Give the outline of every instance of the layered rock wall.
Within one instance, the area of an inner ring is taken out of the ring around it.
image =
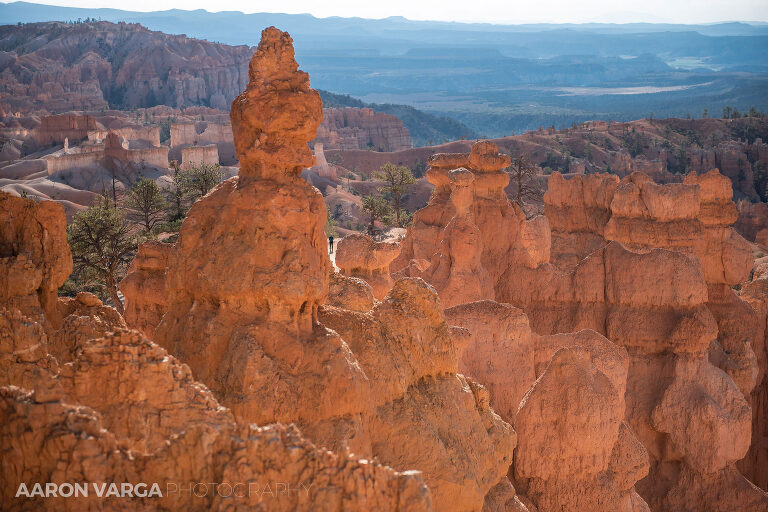
[[[63,114],[61,115],[45,116],[41,117],[39,126],[33,131],[34,137],[37,143],[42,146],[47,146],[53,144],[63,144],[66,138],[71,142],[87,139],[89,131],[96,130],[96,124],[95,120],[92,116],[85,114],[80,115],[74,114]]]
[[[745,239],[759,244],[764,248],[768,249],[768,206],[764,203],[753,203],[743,200],[738,202],[738,217],[734,227]]]
[[[380,300],[385,297],[393,285],[393,281],[389,273],[389,265],[399,254],[400,248],[398,244],[393,242],[375,242],[370,236],[363,234],[351,234],[340,240],[337,246],[335,261],[341,272],[347,276],[360,278],[367,282],[372,288],[374,297]]]
[[[181,148],[181,169],[188,169],[202,164],[207,165],[212,165],[219,164],[219,160],[218,147],[214,144],[208,144],[210,145],[198,146],[192,146]]]
[[[437,154],[430,158],[427,179],[436,187],[427,206],[414,214],[413,224],[409,227],[399,256],[390,266],[393,275],[407,275],[423,277],[430,280],[440,261],[440,255],[449,250],[449,246],[442,246],[444,230],[458,213],[451,199],[451,170],[464,168],[472,174],[471,206],[467,209],[479,231],[479,243],[465,249],[471,253],[481,246],[480,263],[495,291],[509,261],[513,261],[525,267],[534,268],[540,263],[549,259],[550,245],[549,227],[546,218],[540,216],[528,220],[521,208],[507,199],[504,190],[509,181],[509,175],[501,170],[509,165],[509,157],[499,153],[495,144],[483,141],[473,144],[470,154]],[[451,298],[454,304],[476,300],[481,297],[465,297],[457,296]]]
[[[431,495],[420,472],[398,473],[378,463],[345,454],[334,454],[311,443],[296,428],[277,424],[266,427],[237,424],[231,411],[220,405],[213,393],[194,379],[189,367],[135,331],[125,330],[125,323],[113,308],[104,307],[95,296],[83,292],[74,299],[56,299],[55,292],[73,268],[65,239],[64,207],[54,202],[37,202],[0,193],[0,257],[2,261],[0,307],[0,450],[11,463],[0,468],[0,498],[4,510],[120,510],[150,507],[157,510],[231,510],[232,506],[276,510],[368,510],[431,511]],[[21,482],[31,491],[39,483],[143,482],[158,483],[161,496],[149,497],[110,495],[101,499],[92,489],[87,497],[16,497]],[[164,245],[144,244],[131,274],[150,274],[134,288],[157,286],[162,278],[156,275],[167,255]],[[293,492],[277,492],[276,484],[292,486]],[[196,493],[182,492],[197,484]],[[511,446],[504,455],[511,458]]]
[[[96,143],[101,143],[112,130],[116,133],[124,140],[145,142],[154,147],[160,146],[159,126],[128,126],[125,127],[88,131],[87,137],[89,142]]]
[[[172,123],[170,129],[170,159],[183,160],[182,149],[191,146],[204,146],[212,144],[216,144],[219,158],[217,162],[226,165],[232,165],[236,162],[236,158],[231,123],[217,123],[202,121],[191,123]]]
[[[538,511],[617,510],[643,512],[650,510],[634,489],[634,484],[646,475],[649,467],[646,450],[623,419],[625,406],[624,399],[629,359],[626,352],[592,330],[544,337],[536,341],[537,379],[520,404],[516,421],[519,431],[519,443],[515,455],[514,473],[518,491],[534,504]]]
[[[124,316],[126,321],[133,329],[137,329],[150,339],[154,339],[154,330],[167,310],[167,299],[166,272],[174,246],[163,242],[147,241],[138,246],[138,250],[125,276],[119,284],[120,289],[125,298]]]
[[[318,129],[315,141],[323,144],[326,149],[339,149],[343,150],[366,149],[388,152],[398,151],[413,148],[413,142],[409,133],[400,119],[394,116],[379,112],[375,113],[371,108],[362,108],[347,107],[343,108],[323,108],[323,121]]]
[[[751,257],[744,242],[728,225],[735,220],[728,181],[716,172],[701,176],[691,175],[684,184],[658,185],[638,172],[620,180],[611,176],[574,176],[568,182],[553,174],[547,199],[547,214],[553,225],[553,253],[570,268],[566,272],[549,263],[548,224],[537,227],[544,236],[524,236],[528,226],[535,230],[536,223],[489,222],[485,227],[506,244],[505,252],[491,257],[495,246],[485,247],[486,239],[499,246],[499,240],[483,238],[481,264],[494,278],[494,299],[523,309],[534,332],[545,335],[593,329],[628,351],[627,422],[649,454],[649,475],[638,482],[637,490],[654,510],[676,510],[683,506],[712,510],[744,503],[748,511],[766,506],[768,495],[752,486],[737,470],[735,463],[746,455],[752,416],[746,398],[755,383],[756,364],[749,341],[753,316],[729,288],[745,277]],[[450,169],[467,165],[468,155],[447,155],[434,158],[429,173],[436,188],[428,206],[416,214],[399,260],[392,265],[397,274],[418,272],[429,279],[431,264],[421,259],[447,240],[444,229],[458,213],[447,205],[450,197]],[[557,484],[548,492],[543,482],[537,489],[538,506],[558,508]],[[486,212],[511,209],[506,198],[485,194]],[[481,381],[504,373],[482,368],[475,371]],[[566,358],[568,368],[582,364]],[[713,492],[720,496],[718,504],[711,503]],[[623,486],[628,504],[634,500]],[[713,411],[704,404],[717,404]],[[706,444],[706,451],[693,447]],[[561,250],[569,244],[570,254]],[[575,473],[589,473],[583,467]]]

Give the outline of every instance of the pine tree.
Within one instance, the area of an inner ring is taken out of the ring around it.
[[[386,200],[381,197],[370,195],[365,195],[362,200],[362,208],[370,217],[370,222],[368,232],[372,235],[375,229],[375,220],[383,220],[390,212],[390,208]]]
[[[379,188],[383,192],[390,198],[395,215],[395,222],[398,227],[402,227],[401,218],[402,204],[402,200],[410,185],[417,181],[408,167],[402,166],[396,166],[388,162],[373,174],[375,178],[385,182],[385,185]]]
[[[169,205],[165,200],[163,196],[163,192],[154,180],[146,178],[141,178],[127,191],[123,202],[123,206],[127,211],[127,218],[131,221],[142,225],[146,233],[149,233],[157,224],[163,220]]]
[[[137,240],[133,235],[122,211],[113,207],[108,198],[104,197],[96,202],[86,210],[76,214],[72,223],[67,229],[67,239],[71,249],[75,274],[93,275],[106,289],[108,295],[116,309],[123,315],[123,306],[118,295],[117,284],[124,274],[131,259],[131,253],[136,250]]]

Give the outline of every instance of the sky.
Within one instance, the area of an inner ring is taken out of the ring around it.
[[[318,17],[340,16],[347,17],[382,18],[390,16],[401,16],[415,20],[505,23],[573,23],[596,22],[618,23],[639,22],[704,23],[739,20],[768,22],[768,0],[534,0],[460,0],[283,0],[279,2],[258,0],[139,0],[117,4],[103,0],[36,0],[40,3],[74,7],[116,7],[134,11],[152,11],[176,8],[188,10],[203,9],[210,11],[234,10],[248,13],[259,12],[308,13]]]

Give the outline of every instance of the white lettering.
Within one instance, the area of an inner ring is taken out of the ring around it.
[[[23,482],[21,483],[20,483],[15,496],[17,498],[21,496],[26,497],[31,497],[29,493],[28,489],[25,483]]]
[[[61,497],[66,497],[64,498],[70,497],[74,493],[74,489],[72,485],[69,483],[63,483],[58,486],[58,490],[59,492]]]
[[[161,493],[159,485],[157,483],[153,483],[150,490],[148,497],[163,497],[162,493]]]

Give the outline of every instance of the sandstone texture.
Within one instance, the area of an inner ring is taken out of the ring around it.
[[[98,110],[116,104],[126,107],[150,107],[161,104],[177,107],[202,104],[223,109],[245,86],[248,80],[247,64],[252,50],[245,46],[234,47],[151,31],[137,24],[98,22],[77,24],[54,22],[4,26],[0,32],[6,59],[4,78],[0,90],[0,100],[14,112],[42,111],[61,112],[72,110]],[[31,75],[35,77],[31,80],[24,78]]]
[[[761,265],[757,265],[758,270],[754,272],[753,280],[744,284],[740,293],[740,298],[746,301],[753,309],[755,313],[755,329],[752,339],[752,344],[757,361],[758,371],[756,379],[756,385],[751,394],[752,421],[752,438],[749,451],[745,459],[741,460],[738,464],[739,469],[755,484],[764,490],[768,488],[768,413],[768,379],[766,375],[768,368],[768,274],[760,272]]]
[[[407,275],[423,277],[431,283],[445,282],[451,274],[452,250],[459,259],[456,272],[460,274],[474,269],[480,282],[470,287],[471,292],[467,297],[458,296],[449,299],[457,304],[495,296],[477,297],[490,285],[495,291],[508,262],[513,261],[523,266],[533,268],[549,258],[550,244],[549,228],[545,217],[538,217],[528,220],[521,208],[507,199],[504,191],[510,176],[501,170],[510,164],[509,156],[500,154],[495,144],[485,141],[474,143],[469,154],[436,154],[428,160],[427,178],[436,187],[427,206],[414,214],[414,219],[402,243],[401,255],[389,266],[394,275]],[[454,217],[458,217],[451,230],[470,230],[472,239],[461,243],[462,234],[458,231],[452,245],[445,232]],[[452,200],[452,187],[458,192],[454,196],[465,209],[458,211]],[[452,184],[452,171],[461,168],[468,172],[455,173]],[[477,232],[471,227],[470,222],[477,228]],[[480,253],[479,268],[476,260]]]
[[[354,311],[368,312],[373,306],[375,300],[372,287],[364,280],[360,278],[349,277],[335,271],[330,273],[329,282],[329,293],[325,304]]]
[[[431,494],[420,471],[399,473],[375,461],[353,456],[347,449],[334,454],[309,441],[295,426],[237,423],[232,410],[220,404],[215,393],[193,377],[193,369],[138,332],[127,330],[122,317],[91,294],[81,293],[74,298],[56,298],[56,291],[72,268],[71,256],[65,242],[64,207],[53,202],[37,202],[2,194],[0,233],[4,260],[0,308],[0,451],[4,462],[0,471],[0,497],[4,510],[229,510],[247,508],[278,510],[432,510]],[[317,304],[308,308],[309,322],[298,320],[291,326],[291,306],[303,289],[277,286],[274,327],[288,329],[289,352],[301,347],[299,333],[320,353],[343,365],[336,375],[362,375],[362,371],[343,357],[352,355],[337,335],[315,323]],[[174,303],[162,301],[165,261],[179,255],[162,244],[144,244],[125,287],[126,291],[153,290],[154,295],[135,294],[134,321],[151,326],[164,303],[172,315]],[[163,498],[98,498],[92,491],[87,498],[15,498],[21,481],[32,487],[35,482],[161,482]],[[484,477],[499,481],[511,459],[511,433],[497,439],[510,445],[499,458],[498,471]],[[346,389],[348,382],[336,382],[319,365],[313,384]],[[196,483],[228,485],[223,494],[210,487],[185,493],[180,490]],[[322,271],[327,288],[328,261],[318,259]],[[265,40],[282,33],[272,29],[265,32]],[[473,397],[472,391],[461,388],[460,398]],[[274,485],[291,486],[292,492],[274,490]],[[325,343],[328,338],[337,340],[337,351]],[[317,221],[320,233],[323,218],[318,208]],[[303,183],[305,197],[316,197]],[[321,236],[317,256],[325,245]],[[301,329],[310,324],[310,335]],[[319,432],[327,427],[318,421]],[[501,429],[511,429],[498,420]],[[252,372],[240,376],[259,377]],[[326,404],[326,411],[338,404]],[[313,341],[311,333],[320,331]]]
[[[16,197],[0,191],[0,276],[0,302],[7,307],[17,309],[27,316],[37,317],[47,330],[60,327],[61,319],[57,305],[57,290],[66,280],[72,270],[71,254],[66,239],[66,220],[63,207],[52,202],[42,202],[38,204],[31,200]]]
[[[0,428],[3,453],[17,463],[2,466],[0,497],[9,510],[82,510],[93,506],[108,511],[150,506],[156,510],[229,510],[233,507],[266,507],[270,510],[430,510],[429,492],[419,474],[400,475],[376,463],[333,454],[312,445],[293,427],[236,425],[229,410],[219,405],[211,392],[191,378],[189,368],[135,332],[125,331],[85,343],[77,360],[63,367],[61,373],[30,392],[12,386],[0,388]],[[161,482],[162,499],[97,498],[92,491],[88,497],[60,499],[15,499],[18,482],[72,482],[87,481],[126,482]],[[237,491],[223,487],[223,496],[210,487],[198,487],[195,494],[178,491],[192,483],[205,481],[230,486],[241,483]],[[301,492],[264,494],[264,485],[291,481]]]
[[[450,328],[446,322],[435,290],[418,278],[404,278],[396,281],[387,297],[366,313],[325,306],[320,310],[320,321],[338,333],[348,344],[371,383],[371,399],[374,407],[366,421],[369,425],[372,455],[394,468],[414,467],[424,471],[436,507],[454,510],[479,510],[488,491],[506,476],[515,442],[514,430],[491,409],[487,389],[458,373],[458,355],[469,334],[464,329]]]
[[[413,147],[413,142],[407,128],[403,127],[403,123],[398,117],[364,108],[344,107],[346,108],[323,108],[323,120],[318,129],[315,142],[323,144],[325,149],[372,149],[385,152],[399,151]]]
[[[309,86],[308,75],[298,70],[289,34],[268,28],[252,60],[249,85],[232,105],[232,126],[241,167],[239,175],[224,182],[192,207],[169,259],[167,274],[167,311],[154,332],[159,343],[186,364],[242,424],[296,423],[303,435],[322,447],[375,459],[400,471],[421,470],[436,509],[480,510],[489,490],[506,478],[515,441],[514,430],[490,409],[486,389],[458,374],[458,345],[467,342],[467,332],[447,326],[435,290],[419,279],[406,279],[381,286],[372,279],[374,269],[386,268],[397,253],[397,246],[378,246],[365,237],[349,238],[348,246],[363,245],[363,252],[339,250],[336,263],[354,275],[356,269],[374,282],[370,294],[383,300],[373,303],[364,284],[345,276],[334,276],[332,296],[340,307],[324,306],[332,313],[318,313],[332,286],[324,232],[326,209],[320,193],[299,176],[301,169],[313,165],[308,145],[322,117],[319,96]],[[341,296],[348,287],[356,290],[354,298]],[[207,247],[203,258],[198,248]]]
[[[125,298],[124,316],[126,321],[131,328],[138,330],[150,339],[154,339],[154,330],[167,310],[167,296],[166,275],[169,259],[173,250],[173,245],[155,241],[149,241],[141,243],[124,279],[118,284]]]
[[[506,196],[510,158],[493,141],[463,142],[428,159],[427,179],[436,188],[400,244],[375,242],[367,235],[348,235],[337,246],[336,273],[326,251],[326,207],[322,195],[301,176],[317,162],[308,144],[324,136],[321,99],[297,64],[290,35],[273,27],[265,29],[231,108],[231,130],[240,171],[192,205],[176,244],[142,243],[121,286],[126,301],[124,318],[89,293],[59,299],[56,292],[71,271],[64,207],[51,201],[36,202],[0,192],[0,492],[4,510],[427,510],[544,512],[549,511],[768,511],[768,453],[766,441],[768,394],[768,261],[731,227],[742,209],[744,236],[760,238],[758,209],[734,204],[733,196],[750,196],[749,186],[732,171],[763,151],[762,142],[696,155],[699,167],[680,181],[665,179],[669,154],[596,153],[615,163],[619,176],[593,173],[588,161],[576,161],[571,175],[551,174],[542,215],[531,218]],[[163,499],[16,499],[18,482],[163,482]],[[46,144],[65,134],[105,140],[103,152],[118,160],[155,146],[153,133],[135,132],[144,142],[127,143],[116,124],[103,132],[86,115],[47,120]],[[172,125],[178,151],[226,132],[226,119]],[[260,492],[230,496],[169,492],[167,482],[182,487],[194,482],[257,482]],[[292,485],[294,492],[265,494],[264,483]],[[611,137],[612,124],[603,123],[582,128]],[[395,144],[398,131],[376,135]],[[126,24],[124,38],[142,32]],[[312,179],[331,188],[329,175]],[[146,80],[134,67],[130,80]],[[340,120],[326,119],[341,133]],[[93,22],[77,30],[97,30]]]
[[[514,425],[516,413],[521,400],[536,379],[534,352],[534,341],[526,315],[522,311],[507,304],[501,304],[486,299],[462,304],[447,308],[445,314],[448,324],[467,328],[470,333],[469,343],[461,350],[459,358],[459,369],[461,373],[472,377],[480,382],[489,390],[491,407],[505,420]]]
[[[646,475],[649,467],[646,450],[623,420],[625,407],[624,396],[628,366],[627,352],[593,331],[544,337],[536,344],[536,358],[546,362],[538,372],[538,378],[520,404],[516,422],[519,439],[514,468],[518,490],[534,503],[538,510],[596,510],[649,511],[648,505],[635,493],[634,483]]]
[[[341,272],[345,275],[362,279],[372,287],[374,298],[383,299],[392,287],[393,282],[389,272],[390,263],[398,256],[401,247],[395,242],[376,242],[369,236],[365,234],[353,234],[345,237],[337,244],[335,261]]]
[[[737,220],[738,210],[732,199],[731,181],[715,170],[702,174],[690,173],[681,184],[657,185],[645,175],[636,173],[619,181],[610,175],[574,177],[567,181],[558,175],[553,175],[545,200],[547,204],[546,212],[558,234],[553,234],[553,258],[561,267],[570,268],[585,255],[586,251],[605,244],[609,240],[617,240],[634,250],[646,251],[654,247],[666,247],[687,255],[700,265],[707,285],[707,307],[718,325],[717,338],[711,341],[708,351],[709,360],[728,374],[747,398],[763,379],[756,354],[763,346],[758,309],[737,296],[732,287],[746,280],[752,267],[752,251],[748,243],[729,226]],[[764,409],[759,400],[753,413],[754,428],[759,428]],[[592,220],[591,225],[578,220],[587,218]],[[571,254],[575,246],[577,254]]]
[[[474,301],[493,296],[493,285],[489,274],[482,264],[483,243],[480,229],[474,222],[474,217],[471,211],[475,192],[474,183],[475,179],[472,172],[462,167],[450,172],[449,177],[451,189],[450,199],[455,214],[443,231],[439,251],[432,256],[429,267],[425,273],[427,280],[432,282],[443,298],[444,308],[462,303]]]
[[[737,220],[734,224],[734,228],[747,240],[760,244],[763,248],[768,249],[768,206],[764,203],[752,203],[748,201],[742,200],[737,203],[738,211],[738,216]]]
[[[478,177],[494,175],[493,151],[487,141],[474,157],[489,162],[472,166],[472,156],[458,154],[434,156],[427,175],[436,187],[427,207],[416,213],[399,258],[392,265],[393,275],[420,275],[440,289],[441,280],[433,272],[451,239],[446,226],[463,215],[451,202],[451,170],[469,166],[475,178],[473,215],[480,232],[487,231],[478,244],[471,233],[465,236],[480,253],[481,266],[491,277],[494,289],[480,298],[470,292],[466,301],[451,292],[440,297],[450,305],[482,298],[509,304],[525,312],[532,332],[545,336],[591,329],[627,351],[626,390],[626,417],[623,400],[609,418],[614,433],[623,420],[639,446],[648,452],[648,461],[629,483],[624,479],[611,499],[583,491],[595,486],[585,483],[569,488],[574,480],[537,469],[514,466],[520,495],[538,508],[557,510],[574,502],[590,508],[609,500],[652,510],[678,510],[681,506],[703,510],[724,510],[746,502],[746,510],[765,508],[768,497],[740,474],[735,463],[747,455],[753,422],[760,423],[761,412],[752,413],[747,399],[760,378],[756,350],[765,346],[755,309],[735,294],[731,287],[747,279],[753,260],[748,244],[730,227],[737,217],[729,180],[716,171],[689,175],[683,183],[658,184],[638,171],[621,179],[608,175],[573,176],[566,180],[556,172],[549,180],[544,221],[526,220],[504,196],[478,192]],[[465,370],[468,375],[489,386],[493,405],[519,393],[508,372],[499,371],[481,354],[481,364]],[[540,338],[532,343],[536,369],[555,363],[555,352],[540,348]],[[571,379],[569,371],[584,364],[575,353],[561,355],[562,379]],[[579,397],[601,392],[593,377],[573,381]],[[596,437],[607,439],[602,453],[611,453],[617,438],[603,434]],[[495,349],[493,362],[507,360],[510,350]],[[531,364],[516,358],[514,367],[528,372]],[[551,423],[560,426],[578,413],[571,412]],[[612,487],[603,477],[596,477],[602,491]],[[552,384],[552,389],[568,393],[566,384]],[[573,474],[587,475],[594,470],[580,467]],[[553,403],[541,387],[542,403]],[[474,290],[472,279],[465,279],[468,291]],[[595,476],[607,469],[596,463]],[[587,365],[577,375],[591,375]],[[568,498],[570,489],[584,496]],[[519,410],[512,424],[519,427]],[[461,355],[470,362],[471,351]],[[474,351],[483,352],[473,340]],[[535,433],[547,428],[530,427]],[[537,470],[545,476],[534,479]],[[609,398],[594,399],[608,404]],[[526,345],[518,340],[517,350]],[[717,505],[710,498],[720,496]]]

